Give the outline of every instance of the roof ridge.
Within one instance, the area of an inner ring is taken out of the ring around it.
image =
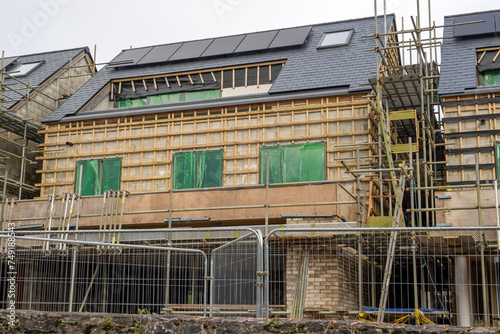
[[[80,50],[78,51],[84,50],[90,53],[90,49],[86,46],[82,47],[79,47],[67,49],[60,50],[48,51],[36,53],[29,54],[17,55],[12,56],[8,55],[4,56],[4,58],[10,58],[19,57],[17,58],[24,57],[35,56],[39,55],[55,53],[73,51],[75,51]]]
[[[473,12],[457,14],[447,15],[443,17],[445,18],[450,18],[455,17],[466,16],[474,14],[480,14],[487,13],[500,12],[500,9],[497,9],[493,10],[489,10],[485,11]]]

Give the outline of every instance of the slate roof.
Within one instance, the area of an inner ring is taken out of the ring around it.
[[[471,14],[460,14],[462,15],[446,16],[444,19],[445,26],[441,60],[441,67],[438,93],[441,95],[464,94],[469,90],[475,90],[477,86],[476,57],[476,49],[486,47],[500,46],[500,35],[488,35],[464,37],[454,37],[454,27],[449,25],[454,24],[456,18],[462,16]],[[486,91],[493,89],[499,91],[499,87],[480,87],[479,90]],[[500,10],[489,11],[500,17]]]
[[[83,52],[89,53],[89,49],[86,47],[49,52],[5,58],[10,60],[15,59],[13,62],[9,62],[9,64],[6,68],[6,71],[14,71],[19,65],[37,62],[42,62],[42,64],[34,69],[26,75],[17,77],[20,80],[34,87],[42,84],[59,70],[69,63],[71,59],[73,59]],[[6,78],[4,82],[10,85],[11,88],[20,88],[24,86],[13,79]],[[20,95],[10,91],[6,91],[4,94],[15,99],[19,99]],[[9,109],[13,107],[18,102],[10,102],[8,100],[1,105]],[[23,92],[25,95],[26,91]]]
[[[367,91],[371,88],[359,84],[366,83],[377,66],[374,52],[366,50],[375,47],[374,39],[363,37],[374,33],[374,17],[343,21],[314,25],[304,44],[300,46],[277,49],[270,49],[258,52],[233,54],[222,56],[131,67],[114,68],[107,65],[88,81],[60,107],[45,119],[44,123],[64,121],[63,118],[75,114],[104,87],[110,80],[162,74],[169,74],[190,71],[241,65],[286,59],[286,63],[269,91],[268,95],[330,88],[347,87],[350,93]],[[322,49],[317,48],[324,33],[354,29],[349,45]],[[384,20],[381,15],[378,20],[378,31],[383,31]],[[387,30],[394,20],[394,15],[387,15]],[[124,108],[123,113],[126,114],[128,108]]]

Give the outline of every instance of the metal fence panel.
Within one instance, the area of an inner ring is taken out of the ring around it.
[[[200,304],[200,314],[206,314],[206,293],[205,278],[208,273],[208,261],[205,253],[199,250],[128,244],[110,244],[56,239],[49,242],[45,238],[19,237],[15,238],[17,246],[12,261],[1,261],[2,270],[1,275],[2,307],[6,307],[7,299],[14,299],[17,309],[48,311],[66,311],[124,313],[153,312],[160,313],[167,303],[167,297],[171,303]],[[16,289],[15,298],[7,298],[6,294],[9,277],[14,277]],[[167,255],[170,255],[170,267],[167,266]],[[168,285],[167,276],[175,283]],[[4,240],[7,235],[0,235]]]
[[[387,294],[384,322],[404,322],[421,324],[430,321],[435,323],[461,325],[488,325],[498,326],[499,299],[500,255],[497,240],[498,227],[406,228],[367,228],[307,229],[290,227],[274,230],[265,240],[265,270],[270,272],[265,281],[265,317],[275,317],[319,319],[335,319],[356,318],[367,321],[375,321],[381,310],[379,306],[380,300]],[[385,264],[388,259],[388,247],[392,231],[397,231],[398,238],[393,256],[394,260],[389,288],[385,292],[382,286]]]
[[[211,274],[212,276],[210,294],[210,316],[219,315],[217,316],[236,315],[253,316],[262,317],[262,295],[263,287],[261,278],[262,266],[262,243],[260,233],[247,233],[241,237],[212,250],[211,263]]]

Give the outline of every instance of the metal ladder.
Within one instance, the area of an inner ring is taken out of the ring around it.
[[[389,287],[393,265],[398,233],[397,231],[392,231],[391,234],[387,253],[387,257],[384,275],[381,295],[378,314],[377,318],[377,322],[383,322],[384,318],[386,305],[388,296]],[[396,201],[394,210],[395,214],[393,220],[392,227],[394,228],[398,226],[401,218],[402,210],[402,203],[404,195],[405,188],[406,176],[403,174],[401,177]]]

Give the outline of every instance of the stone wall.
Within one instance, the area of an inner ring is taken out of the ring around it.
[[[437,325],[418,326],[397,324],[377,324],[368,322],[315,320],[310,321],[302,320],[279,320],[232,318],[175,317],[173,316],[147,315],[101,314],[93,313],[49,313],[30,311],[17,311],[16,327],[9,328],[6,319],[7,311],[0,311],[3,321],[0,331],[2,333],[100,333],[133,333],[137,334],[146,333],[161,334],[159,333],[174,334],[244,334],[248,333],[257,334],[279,333],[284,334],[298,333],[321,334],[403,334],[407,333],[416,334],[457,334],[476,333],[493,334],[498,333],[496,329],[485,327],[460,327]]]

